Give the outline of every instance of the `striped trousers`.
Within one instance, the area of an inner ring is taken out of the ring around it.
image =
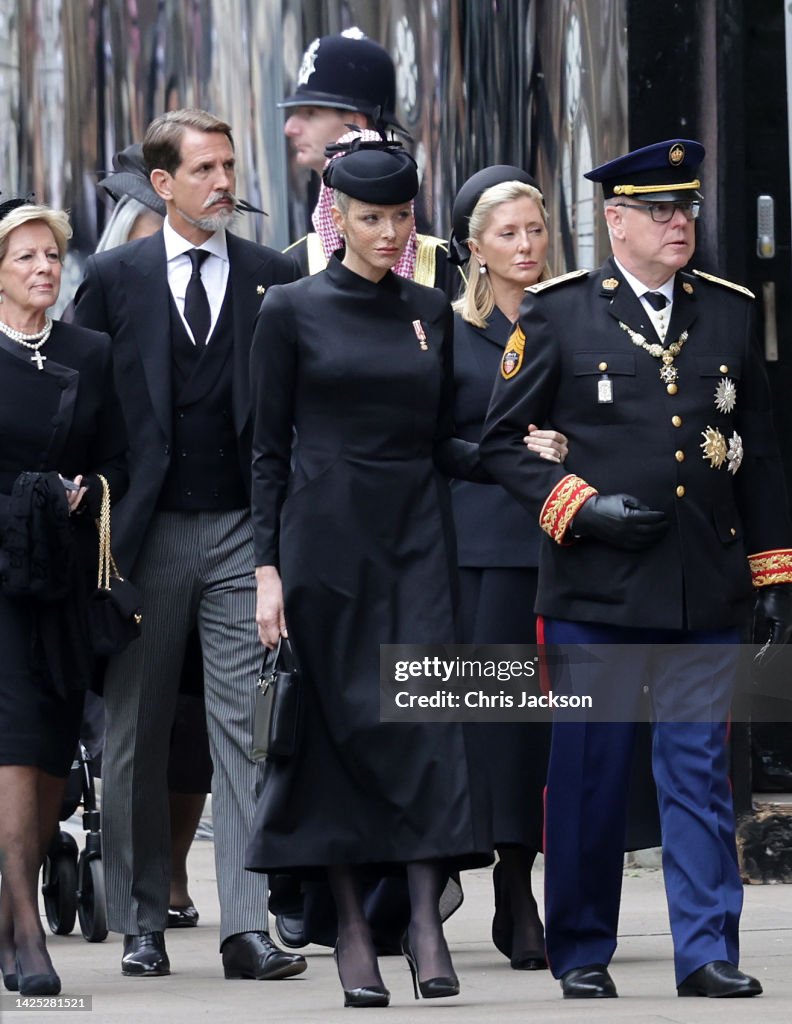
[[[220,942],[235,933],[267,929],[267,878],[244,870],[244,854],[263,768],[249,760],[254,702],[254,683],[263,652],[256,633],[251,520],[247,511],[215,512],[156,512],[134,570],[134,581],[144,595],[142,636],[109,663],[105,679],[106,733],[103,767],[102,827],[109,928],[128,935],[165,929],[169,899],[170,846],[167,768],[170,736],[187,637],[197,623],[203,652],[207,724],[214,771],[212,789],[216,871],[221,917]]]

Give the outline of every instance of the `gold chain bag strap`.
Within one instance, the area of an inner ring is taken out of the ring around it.
[[[97,475],[102,487],[102,495],[99,518],[96,522],[99,538],[97,588],[90,597],[88,605],[88,624],[91,647],[96,655],[105,656],[119,653],[140,635],[142,619],[142,598],[138,589],[127,579],[121,576],[112,554],[111,544],[110,491],[107,479],[102,475]]]

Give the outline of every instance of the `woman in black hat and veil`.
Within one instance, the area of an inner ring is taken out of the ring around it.
[[[413,228],[410,202],[419,188],[415,162],[398,144],[363,142],[329,162],[323,179],[335,192],[334,218],[345,243],[322,273],[267,292],[253,342],[251,376],[254,411],[253,502],[260,638],[270,648],[288,632],[305,684],[300,750],[291,760],[269,763],[247,856],[249,869],[329,878],[339,919],[336,955],[346,1006],[385,1006],[389,1002],[362,907],[361,884],[374,874],[406,872],[412,912],[404,946],[418,997],[452,996],[460,990],[442,930],[437,901],[449,870],[490,862],[489,814],[469,773],[463,733],[459,724],[381,723],[379,704],[379,644],[455,642],[453,597],[456,566],[446,475],[482,479],[476,446],[453,437],[452,313],[443,294],[391,273]]]

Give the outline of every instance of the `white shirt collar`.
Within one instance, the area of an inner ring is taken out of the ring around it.
[[[614,256],[613,258],[615,263],[625,279],[639,299],[648,291],[658,292],[664,295],[670,304],[673,300],[675,276],[674,273],[662,286],[655,288],[650,288],[633,275],[622,265],[618,259]]]
[[[166,216],[163,227],[163,235],[167,262],[185,254],[196,246],[181,235],[171,226]],[[197,247],[205,250],[216,256],[222,260],[228,262],[227,240],[225,230],[221,228]]]

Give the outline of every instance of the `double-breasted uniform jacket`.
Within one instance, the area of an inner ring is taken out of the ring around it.
[[[113,513],[113,552],[122,570],[130,573],[158,501],[172,455],[172,362],[169,309],[171,300],[162,231],[151,236],[91,257],[75,301],[75,322],[108,332],[113,339],[116,385],[128,426],[130,485],[128,494]],[[291,258],[226,232],[233,322],[233,357],[232,403],[239,464],[246,487],[250,487],[251,421],[248,363],[255,319],[267,286],[292,281],[299,273]]]
[[[675,385],[660,379],[662,362],[634,342],[629,331],[656,345],[660,342],[643,307],[611,258],[598,271],[573,273],[527,290],[517,330],[508,343],[482,439],[481,454],[485,467],[540,519],[543,530],[537,612],[556,618],[650,628],[715,629],[743,623],[755,585],[791,581],[790,530],[781,464],[773,426],[766,375],[752,332],[752,295],[746,290],[694,272],[676,273],[673,307],[664,347],[676,342],[682,348],[672,363],[679,375]],[[568,527],[593,488],[601,494],[628,493],[667,516],[669,527],[662,539],[649,548],[631,553],[591,539],[573,540]],[[569,455],[563,467],[543,461],[525,449],[521,439],[528,422],[550,423],[569,438]]]

